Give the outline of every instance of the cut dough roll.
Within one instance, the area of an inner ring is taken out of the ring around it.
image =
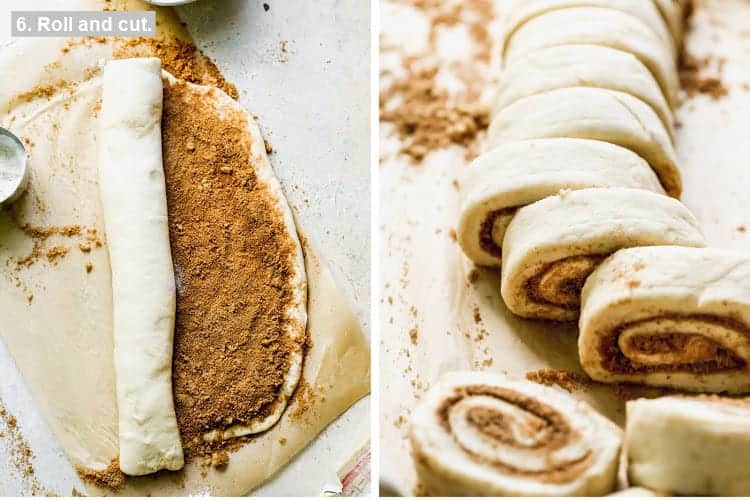
[[[162,469],[177,470],[184,466],[182,447],[174,410],[172,390],[172,360],[176,297],[175,283],[168,232],[166,196],[161,144],[162,86],[160,60],[155,57],[109,61],[104,68],[99,161],[99,179],[112,277],[114,349],[119,426],[120,469],[128,475],[145,475]]]
[[[488,133],[488,149],[509,142],[538,138],[563,137],[600,140],[621,146],[631,150],[646,160],[655,171],[666,191],[671,196],[677,197],[681,194],[682,183],[675,152],[668,133],[658,116],[648,105],[633,96],[621,92],[594,88],[581,87],[554,90],[523,98],[499,112],[492,120]]]
[[[750,391],[750,257],[720,250],[665,246],[621,250],[603,263],[588,279],[582,293],[579,346],[579,354],[583,369],[595,380],[606,382],[634,382],[693,391],[743,393]]]
[[[493,106],[493,115],[521,98],[553,90],[571,87],[592,87],[618,91],[634,96],[649,105],[658,116],[673,139],[673,116],[658,84],[645,66],[633,55],[623,51],[595,45],[563,45],[542,49],[529,53],[526,58],[516,61],[505,70],[499,90]]]
[[[517,381],[500,374],[484,372],[452,372],[443,376],[424,398],[413,414],[410,427],[410,438],[419,481],[430,496],[568,496],[601,495],[611,492],[615,485],[622,431],[586,404],[557,389],[525,381]]]
[[[653,0],[659,10],[675,41],[678,49],[680,48],[683,42],[684,34],[685,19],[691,6],[692,0]]]
[[[678,397],[674,396],[654,399],[639,399],[627,403],[626,442],[628,461],[628,476],[631,483],[669,492],[676,495],[715,496],[750,496],[750,475],[747,470],[750,459],[750,401],[716,397]]]
[[[606,8],[584,7],[574,7],[551,11],[533,18],[516,30],[506,43],[504,57],[507,64],[526,57],[532,51],[547,47],[572,44],[589,44],[605,46],[631,53],[637,57],[653,74],[672,108],[676,107],[679,84],[674,53],[671,47],[663,42],[649,27],[637,18],[622,11]]]
[[[677,43],[669,29],[666,20],[653,1],[635,0],[512,0],[505,27],[505,40],[509,39],[518,28],[535,17],[554,10],[573,7],[597,7],[613,9],[634,16],[649,27],[658,37],[665,44],[671,49],[675,58],[677,54]]]
[[[641,189],[611,188],[594,188],[560,193],[519,209],[507,229],[503,244],[501,291],[505,303],[512,312],[523,317],[565,321],[577,319],[579,310],[580,292],[586,279],[605,257],[621,248],[656,245],[678,245],[700,247],[705,243],[697,221],[687,208],[677,200]]]
[[[557,193],[562,189],[579,189],[591,187],[628,187],[644,189],[663,194],[663,190],[654,172],[644,160],[629,150],[606,142],[582,139],[554,138],[514,142],[502,145],[479,156],[460,183],[461,199],[460,219],[457,228],[458,241],[467,256],[479,265],[501,266],[502,244],[506,229],[517,209]]]

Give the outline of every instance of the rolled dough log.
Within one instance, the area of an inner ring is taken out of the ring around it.
[[[605,257],[621,248],[656,245],[704,246],[705,242],[697,220],[683,204],[672,198],[641,189],[617,188],[592,188],[560,193],[519,209],[508,227],[503,244],[501,292],[507,307],[513,312],[524,317],[563,321],[576,319],[579,311],[580,292],[586,279]]]
[[[668,27],[667,22],[653,1],[635,0],[512,0],[506,24],[505,37],[506,41],[521,26],[535,17],[550,11],[573,7],[597,7],[613,9],[635,17],[646,25],[658,36],[661,41],[671,48],[676,58],[677,54],[677,44]]]
[[[622,11],[605,8],[585,7],[577,7],[551,11],[533,18],[518,29],[506,43],[504,57],[507,64],[526,57],[532,51],[547,47],[571,44],[589,44],[605,46],[631,53],[637,57],[651,72],[660,86],[667,100],[674,109],[677,104],[677,93],[680,85],[677,73],[675,54],[671,46],[666,44],[645,24],[635,17]]]
[[[493,106],[493,117],[501,110],[521,98],[551,90],[572,87],[593,87],[623,92],[639,99],[648,104],[659,118],[673,139],[673,115],[656,81],[646,67],[632,54],[611,48],[594,45],[562,45],[542,49],[529,53],[526,58],[516,61],[505,70],[499,90]]]
[[[514,380],[500,374],[485,372],[452,372],[444,375],[426,395],[413,414],[409,433],[419,481],[429,495],[438,496],[569,496],[602,495],[611,492],[615,485],[622,431],[586,404],[559,390],[530,382]]]
[[[746,255],[714,249],[666,246],[621,250],[608,259],[589,277],[582,291],[579,346],[581,366],[592,379],[605,382],[633,382],[692,391],[743,393],[750,392],[750,261]]]
[[[684,32],[685,18],[688,12],[690,5],[693,0],[653,0],[670,30],[674,40],[675,40],[678,48],[681,46],[684,40]]]
[[[591,187],[627,187],[644,189],[663,194],[663,190],[654,172],[644,160],[629,150],[606,142],[582,139],[554,138],[513,142],[499,146],[479,156],[460,182],[461,204],[457,235],[458,241],[467,256],[479,265],[500,267],[503,241],[506,229],[517,209],[557,193],[563,189],[579,189]]]
[[[750,496],[750,475],[747,470],[750,459],[750,401],[715,397],[692,398],[673,396],[654,399],[640,399],[628,402],[625,434],[628,460],[628,477],[632,483],[669,492],[676,495],[717,496]]]
[[[166,197],[161,145],[162,82],[160,60],[155,57],[109,61],[104,67],[102,100],[99,181],[112,274],[114,331],[114,353],[119,424],[120,469],[128,475],[145,475],[162,469],[179,470],[184,464],[182,448],[174,410],[171,374],[176,295],[168,231]]]
[[[648,105],[633,96],[620,92],[595,88],[580,87],[554,90],[523,98],[499,112],[492,120],[488,133],[488,149],[507,142],[548,137],[564,137],[599,140],[612,143],[631,150],[646,160],[654,170],[668,194],[677,197],[681,194],[682,184],[675,152],[668,133],[658,116]]]

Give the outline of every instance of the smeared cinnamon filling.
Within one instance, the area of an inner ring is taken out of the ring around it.
[[[567,310],[575,311],[579,309],[580,303],[580,293],[587,278],[607,255],[595,254],[569,257],[552,262],[546,265],[535,275],[527,280],[525,288],[528,301],[538,304],[554,306]]]
[[[592,452],[588,450],[566,460],[552,461],[553,454],[581,438],[578,432],[569,425],[567,418],[555,409],[534,398],[506,388],[483,385],[473,385],[460,388],[437,409],[437,416],[441,425],[459,447],[475,461],[489,465],[506,474],[528,477],[544,482],[561,483],[575,479],[586,469],[593,459]],[[466,445],[466,440],[456,434],[451,424],[452,412],[460,404],[471,398],[493,398],[504,404],[511,405],[516,412],[503,413],[477,400],[465,414],[467,426],[482,437],[482,446],[494,449],[514,449],[521,453],[532,451],[544,457],[550,457],[543,470],[522,467],[499,459],[500,454],[490,456]]]
[[[664,315],[645,319],[620,325],[609,334],[602,336],[599,346],[603,366],[611,373],[625,374],[665,372],[686,372],[704,374],[743,369],[747,364],[745,360],[717,341],[699,334],[679,330],[648,333],[647,328],[679,327],[676,323],[685,322],[693,322],[704,327],[728,330],[744,336],[750,336],[750,329],[747,325],[731,318],[700,314],[686,315]]]
[[[498,258],[502,257],[502,250],[501,245],[498,245],[494,237],[496,223],[500,218],[513,216],[519,207],[507,207],[489,212],[480,227],[479,240],[480,247],[486,252],[491,255]]]

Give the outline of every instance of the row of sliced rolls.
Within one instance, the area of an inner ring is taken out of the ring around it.
[[[476,159],[460,182],[461,202],[456,238],[466,255],[478,265],[501,268],[500,293],[511,312],[531,319],[580,322],[579,354],[583,368],[593,379],[606,382],[636,382],[695,391],[750,392],[750,279],[736,281],[732,273],[744,273],[748,257],[709,249],[695,217],[678,199],[683,187],[674,146],[673,113],[678,88],[675,60],[682,41],[682,22],[687,2],[649,0],[513,0],[507,14],[503,56],[506,67],[494,105],[485,152]],[[623,267],[619,263],[635,254],[639,266]]]

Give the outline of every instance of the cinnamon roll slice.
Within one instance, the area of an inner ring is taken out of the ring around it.
[[[743,393],[750,391],[750,257],[716,249],[665,246],[621,250],[608,259],[589,277],[582,292],[579,345],[579,355],[583,369],[594,379],[605,382],[633,382],[693,391]]]
[[[677,44],[662,14],[653,1],[635,0],[511,0],[505,27],[505,39],[509,39],[518,28],[533,18],[550,11],[573,7],[598,7],[616,10],[635,17],[649,27],[659,39],[663,43],[671,49],[675,57],[677,56]]]
[[[664,42],[649,26],[633,15],[620,10],[596,7],[572,7],[546,12],[529,20],[512,33],[505,45],[504,59],[507,64],[526,57],[532,51],[547,47],[574,44],[589,44],[605,46],[631,53],[639,59],[652,73],[672,108],[676,108],[679,83],[674,46]],[[641,3],[652,3],[647,0],[640,0]]]
[[[669,492],[676,495],[707,496],[750,496],[750,474],[747,469],[750,462],[750,400],[740,400],[710,396],[688,398],[672,396],[653,399],[641,399],[627,402],[626,445],[628,461],[628,476],[631,483]]]
[[[523,141],[504,144],[479,156],[460,182],[461,206],[457,233],[458,241],[467,256],[479,265],[500,267],[503,240],[507,226],[515,213],[519,208],[557,193],[562,189],[579,189],[591,187],[627,187],[643,189],[663,194],[663,190],[654,172],[644,160],[629,150],[606,142],[581,139],[553,138]]]
[[[656,113],[644,102],[630,95],[617,91],[586,87],[558,89],[522,98],[502,110],[493,118],[488,131],[488,148],[505,143],[538,138],[563,137],[599,140],[612,143],[629,149],[645,159],[655,171],[666,191],[671,196],[678,197],[681,191],[681,178],[677,165],[676,155],[669,134]]]
[[[455,372],[444,375],[426,395],[413,414],[410,429],[410,438],[420,485],[429,496],[563,496],[601,495],[611,492],[615,485],[622,431],[586,404],[559,390],[530,382],[513,380],[503,375],[484,372]]]
[[[697,221],[687,208],[677,200],[645,190],[620,188],[592,188],[560,193],[519,209],[507,229],[503,244],[501,292],[507,307],[514,313],[523,317],[563,321],[574,320],[578,317],[581,289],[586,279],[608,255],[622,248],[656,245],[704,246],[705,242]]]
[[[529,53],[524,59],[516,61],[505,69],[500,87],[493,106],[493,116],[502,109],[524,97],[562,88],[579,87],[592,87],[623,92],[639,99],[650,106],[657,115],[673,140],[673,116],[668,104],[657,82],[647,68],[632,54],[607,47],[595,45],[562,45],[542,49]]]

